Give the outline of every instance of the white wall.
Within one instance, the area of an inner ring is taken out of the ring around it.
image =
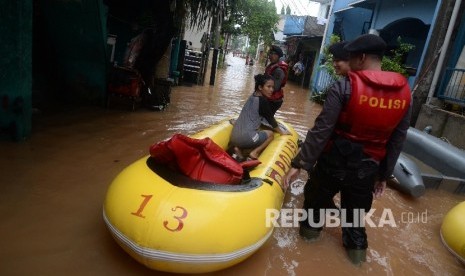
[[[189,28],[189,26],[186,26],[185,34],[184,35],[183,39],[187,41],[187,43],[192,42],[192,49],[196,51],[200,51],[202,46],[201,41],[203,34],[206,33],[208,34],[208,27],[206,23],[203,29],[197,30],[197,28]]]
[[[278,22],[277,29],[279,30],[275,33],[274,34],[275,40],[280,41],[284,41],[285,39],[285,37],[283,33],[285,20],[286,20],[286,15],[279,15],[280,19]]]

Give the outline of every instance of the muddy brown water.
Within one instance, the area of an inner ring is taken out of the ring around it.
[[[102,206],[106,191],[113,178],[126,166],[148,153],[149,146],[176,133],[192,134],[226,117],[238,114],[244,102],[253,89],[253,75],[264,70],[259,66],[244,66],[244,59],[228,56],[228,66],[218,72],[215,86],[177,86],[172,89],[171,105],[164,112],[153,112],[141,108],[132,113],[119,106],[110,109],[92,108],[77,108],[35,115],[33,136],[26,141],[18,143],[0,142],[0,184],[0,213],[4,215],[0,222],[0,275],[169,275],[148,269],[134,260],[121,249],[111,237],[102,219]],[[465,275],[465,266],[449,253],[440,240],[439,231],[444,215],[465,197],[438,190],[428,190],[422,198],[412,199],[388,188],[386,194],[374,203],[373,220],[377,226],[384,210],[391,210],[396,226],[368,227],[369,246],[367,263],[355,268],[347,259],[341,244],[341,231],[339,227],[326,228],[318,242],[308,243],[299,238],[297,228],[276,228],[269,240],[253,255],[242,263],[211,275]],[[277,116],[293,125],[302,139],[322,107],[309,101],[309,91],[289,83],[286,88],[285,102]],[[301,173],[301,180],[293,183],[285,197],[284,208],[300,208],[303,200],[302,192],[306,173]]]

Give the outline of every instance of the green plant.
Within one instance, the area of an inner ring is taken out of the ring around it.
[[[330,40],[329,44],[324,47],[323,50],[323,61],[322,65],[319,66],[319,70],[324,69],[328,72],[329,75],[335,79],[339,78],[335,72],[333,64],[333,57],[331,53],[329,51],[329,47],[332,45],[341,41],[341,39],[338,35],[332,34],[330,38]]]
[[[255,55],[257,49],[257,46],[253,45],[250,45],[248,49],[247,48],[247,53],[252,56],[256,56]]]
[[[402,42],[401,37],[398,37],[397,40],[399,47],[395,49],[390,51],[390,55],[385,55],[382,60],[382,71],[389,71],[396,72],[408,77],[408,73],[404,66],[403,61],[406,54],[413,50],[415,46],[411,44]]]
[[[333,64],[333,57],[331,53],[329,51],[329,47],[335,43],[339,42],[341,41],[340,37],[334,34],[332,34],[330,38],[330,43],[323,48],[323,56],[322,63],[319,67],[318,69],[320,70],[324,69],[334,80],[338,79],[339,77],[336,73]],[[312,94],[311,99],[311,100],[317,103],[322,104],[324,103],[328,89],[330,88],[331,84],[330,84],[322,90],[317,92],[316,88]]]
[[[311,96],[311,99],[312,101],[322,105],[325,101],[327,93],[327,91],[329,88],[329,86],[319,92],[318,91],[314,91]]]

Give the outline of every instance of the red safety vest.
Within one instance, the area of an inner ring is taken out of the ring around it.
[[[397,73],[380,71],[370,71],[359,71],[349,72],[349,76],[351,85],[351,93],[349,102],[345,106],[339,116],[335,131],[340,136],[357,143],[361,143],[364,147],[364,153],[376,160],[380,161],[386,156],[386,145],[393,131],[402,119],[409,108],[411,100],[411,95],[406,78]]]
[[[283,91],[283,87],[284,87],[287,81],[288,73],[288,65],[285,61],[280,61],[278,62],[270,65],[266,67],[265,72],[265,74],[272,75],[272,74],[277,67],[278,69],[278,67],[282,69],[284,73],[284,78],[281,83],[280,89],[276,91],[274,91],[272,95],[267,99],[272,100],[277,100],[282,99],[284,95]]]

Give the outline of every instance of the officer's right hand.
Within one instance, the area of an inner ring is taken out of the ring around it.
[[[385,190],[386,186],[386,181],[381,181],[377,180],[375,183],[374,188],[373,195],[375,199],[376,199],[380,198],[383,194]]]
[[[288,186],[296,179],[300,172],[300,169],[294,168],[291,167],[289,171],[288,171],[284,177],[284,188],[290,187]]]

